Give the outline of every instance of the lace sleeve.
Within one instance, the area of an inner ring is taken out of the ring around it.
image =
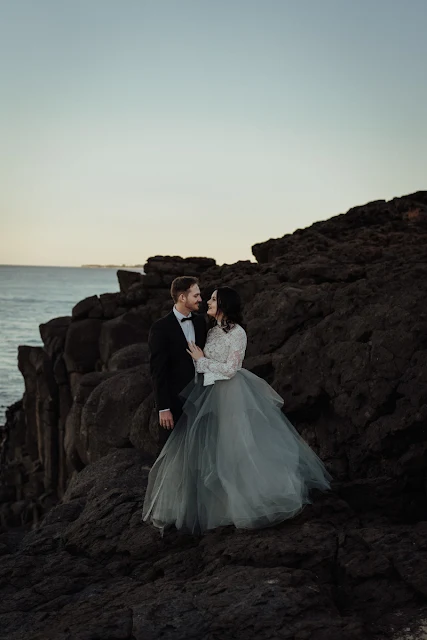
[[[211,372],[229,378],[233,377],[241,366],[244,358],[247,342],[247,337],[245,332],[243,329],[239,331],[233,331],[230,335],[230,343],[229,350],[226,362],[220,362],[211,358],[203,357],[196,362],[196,371],[199,373]]]

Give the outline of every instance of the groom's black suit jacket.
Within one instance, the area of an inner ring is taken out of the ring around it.
[[[170,409],[176,422],[182,412],[182,403],[178,394],[194,379],[195,373],[194,361],[186,351],[188,347],[187,342],[179,322],[172,310],[168,315],[156,321],[151,328],[148,342],[150,354],[150,367],[154,391],[155,402],[157,410]],[[193,322],[195,331],[195,341],[198,346],[203,349],[205,345],[207,333],[207,324],[204,316],[192,314],[193,318],[187,322]]]

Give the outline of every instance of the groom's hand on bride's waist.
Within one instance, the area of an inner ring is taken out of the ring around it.
[[[173,416],[170,410],[162,410],[164,411],[159,411],[159,422],[161,427],[168,429],[173,429],[174,425],[174,421]]]

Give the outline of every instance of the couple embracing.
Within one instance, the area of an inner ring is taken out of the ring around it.
[[[184,276],[174,279],[170,291],[175,305],[170,313],[153,324],[149,338],[150,362],[156,406],[159,413],[159,424],[171,433],[150,472],[143,510],[143,519],[162,531],[173,525],[178,529],[191,533],[198,533],[224,525],[233,525],[239,528],[254,529],[273,525],[297,515],[308,502],[311,488],[329,489],[330,477],[322,462],[304,441],[282,412],[283,400],[264,380],[242,368],[247,340],[241,317],[241,303],[238,293],[230,287],[218,287],[209,300],[207,313],[212,325],[208,332],[205,317],[197,313],[202,301],[198,279]]]

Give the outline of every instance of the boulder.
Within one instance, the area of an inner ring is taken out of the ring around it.
[[[146,364],[132,369],[123,371],[104,381],[96,387],[84,405],[81,418],[80,434],[86,444],[87,457],[90,462],[95,461],[105,455],[113,448],[131,447],[130,437],[132,422],[135,412],[151,391],[151,382]]]
[[[68,316],[64,317],[55,318],[46,323],[40,325],[39,327],[40,335],[46,351],[50,358],[53,359],[63,352],[67,334],[72,318]]]
[[[123,305],[124,299],[124,295],[121,293],[104,293],[99,296],[101,306],[103,315],[104,318],[109,319],[113,318],[117,316],[117,310]]]
[[[91,318],[87,318],[71,324],[68,331],[64,351],[64,359],[68,373],[87,373],[95,369],[100,358],[99,341],[101,331],[102,323],[99,319]]]
[[[120,269],[117,272],[117,276],[121,293],[127,293],[132,286],[138,283],[142,282],[143,275],[139,272]]]
[[[103,314],[103,309],[100,300],[98,296],[94,295],[84,299],[75,305],[72,310],[72,315],[73,321],[77,320],[81,320],[87,318],[102,318]]]
[[[110,372],[92,372],[81,377],[76,387],[73,403],[71,409],[67,415],[65,424],[64,443],[64,448],[68,467],[70,474],[75,470],[80,471],[83,467],[89,463],[87,433],[82,431],[82,411],[93,390],[104,381],[110,379],[114,374]]]
[[[192,275],[197,276],[216,264],[215,260],[210,258],[198,257],[181,258],[180,256],[155,256],[148,259],[144,267],[145,274],[153,274],[174,275],[174,277]]]
[[[139,365],[149,363],[149,354],[148,343],[143,342],[141,343],[136,343],[120,349],[113,354],[108,363],[107,367],[109,371],[117,371],[132,368]]]
[[[132,307],[141,305],[147,302],[149,298],[149,293],[147,285],[144,280],[143,282],[137,282],[129,286],[129,287],[126,293],[124,303],[126,307]]]
[[[150,327],[152,323],[152,314],[149,308],[143,306],[128,312],[114,319],[104,322],[100,331],[99,342],[99,348],[102,361],[105,366],[114,353],[125,347],[133,344],[147,341]]]
[[[139,406],[134,415],[132,421],[130,435],[130,441],[134,447],[145,454],[153,462],[160,452],[167,439],[169,432],[159,425],[158,414],[155,408],[154,397],[153,393],[150,393]]]

